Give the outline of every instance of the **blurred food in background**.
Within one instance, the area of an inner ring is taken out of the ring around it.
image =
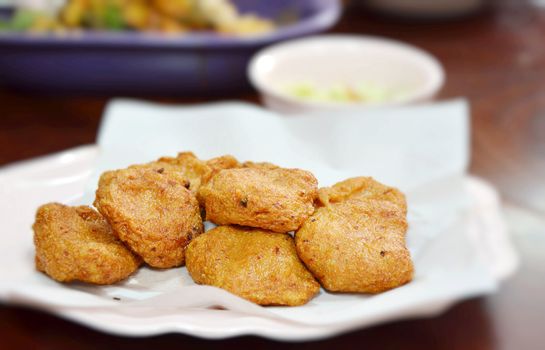
[[[255,54],[250,62],[248,72],[249,78],[255,88],[259,91],[266,106],[281,113],[321,112],[327,110],[364,110],[378,106],[409,104],[432,100],[444,84],[445,74],[439,61],[430,54],[414,46],[387,38],[362,35],[334,34],[295,39],[268,47]]]
[[[258,50],[268,45],[285,40],[323,32],[335,24],[341,15],[340,0],[82,0],[19,0],[8,3],[0,0],[0,18],[6,17],[5,30],[0,30],[0,87],[52,94],[108,94],[160,96],[202,96],[206,94],[223,94],[250,88],[246,73],[248,60]]]
[[[213,31],[228,35],[237,35],[242,36],[263,34],[274,30],[275,24],[270,20],[251,13],[247,14],[241,14],[230,0],[70,0],[62,1],[60,5],[57,1],[27,1],[20,2],[10,19],[0,22],[0,30],[39,33],[47,33],[51,32],[61,34],[68,31],[81,30],[123,31],[124,30],[149,31],[174,34],[197,30]]]
[[[339,103],[360,102],[365,102],[371,104],[377,104],[392,101],[402,100],[403,95],[403,91],[396,91],[387,87],[368,81],[364,81],[354,84],[342,82],[331,84],[327,86],[321,86],[315,82],[307,81],[303,81],[295,83],[289,84],[283,89],[289,94],[295,97],[310,101]]]

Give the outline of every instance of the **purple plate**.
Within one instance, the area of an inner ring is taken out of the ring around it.
[[[170,37],[157,34],[130,32],[86,32],[62,37],[51,35],[34,35],[18,33],[0,33],[0,85],[20,89],[58,93],[87,93],[141,95],[199,95],[244,89],[249,86],[246,76],[246,66],[253,53],[265,46],[283,40],[321,32],[333,26],[340,16],[341,6],[339,0],[235,0],[234,2],[243,13],[252,12],[264,17],[275,19],[292,17],[298,19],[294,23],[282,25],[275,31],[266,35],[247,38],[227,37],[210,32],[194,33],[182,36]]]

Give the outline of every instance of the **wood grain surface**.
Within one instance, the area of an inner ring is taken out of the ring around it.
[[[543,311],[545,307],[545,242],[545,9],[522,1],[497,1],[492,9],[469,18],[440,22],[406,22],[380,17],[355,8],[348,9],[333,32],[378,35],[406,41],[425,49],[438,57],[445,67],[448,81],[439,98],[466,97],[471,102],[473,136],[471,172],[495,184],[504,198],[506,219],[510,227],[513,240],[521,256],[521,266],[517,274],[504,283],[497,295],[461,302],[439,317],[392,323],[354,332],[323,341],[296,344],[275,342],[254,337],[245,337],[219,341],[206,341],[182,335],[170,335],[140,339],[124,338],[103,334],[38,311],[5,305],[0,307],[0,347],[7,349],[86,349],[105,348],[128,349],[181,348],[270,348],[278,346],[288,349],[310,348],[315,349],[345,348],[394,349],[540,349],[545,348],[545,329],[543,323]],[[45,96],[5,90],[0,88],[0,165],[94,142],[102,111],[110,96]],[[221,96],[214,99],[239,99],[258,103],[256,92],[249,93]],[[149,100],[179,103],[203,102],[211,99],[166,99],[147,96]]]

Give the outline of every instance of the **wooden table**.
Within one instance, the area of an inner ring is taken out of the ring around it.
[[[324,341],[300,344],[281,344],[286,348],[310,347],[320,349],[345,346],[373,348],[436,349],[537,349],[545,347],[545,327],[542,320],[545,309],[545,35],[545,9],[534,8],[521,1],[501,1],[494,10],[471,18],[443,23],[402,23],[374,16],[352,8],[333,31],[381,35],[406,41],[430,51],[442,61],[448,74],[447,84],[441,94],[442,98],[465,96],[470,100],[473,118],[473,140],[471,172],[487,179],[495,184],[504,196],[506,218],[512,232],[512,237],[521,255],[521,267],[518,273],[502,285],[500,292],[490,297],[478,298],[460,303],[439,317],[393,323],[355,332]],[[97,126],[107,98],[87,96],[67,97],[50,97],[0,91],[0,164],[7,163],[94,142]],[[203,347],[233,348],[248,347],[272,347],[279,344],[264,339],[249,337],[211,342],[180,335],[170,335],[141,339],[122,338],[99,333],[43,313],[17,307],[3,306],[0,310],[0,347],[5,348],[82,349],[104,347],[135,349],[148,349],[160,346],[176,348]],[[253,93],[223,97],[257,102],[257,96]],[[196,102],[179,99],[172,102]]]

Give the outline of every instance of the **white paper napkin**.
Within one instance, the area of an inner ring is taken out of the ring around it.
[[[464,176],[468,162],[469,125],[467,104],[459,101],[395,109],[379,109],[362,113],[284,117],[252,105],[237,103],[225,103],[195,106],[166,106],[119,99],[108,106],[98,138],[101,153],[82,203],[92,203],[98,178],[103,171],[149,161],[165,155],[173,156],[180,151],[191,150],[204,159],[230,153],[240,160],[268,161],[287,167],[297,167],[312,170],[323,187],[353,176],[371,176],[405,191],[408,197],[410,227],[407,239],[415,264],[416,277],[410,284],[378,295],[332,294],[323,291],[307,305],[295,308],[277,307],[261,308],[217,288],[195,286],[185,268],[158,271],[144,268],[125,282],[109,287],[78,285],[58,287],[40,276],[26,282],[36,287],[19,290],[17,298],[57,308],[117,308],[118,312],[157,316],[188,309],[219,305],[234,311],[258,317],[278,318],[311,326],[337,325],[365,319],[369,323],[409,314],[417,309],[431,312],[448,301],[495,291],[496,280],[490,267],[469,238],[471,204],[466,194]],[[113,297],[122,299],[122,303],[111,302]]]
[[[253,105],[240,103],[222,103],[183,107],[159,105],[127,100],[117,100],[108,105],[98,136],[98,142],[103,152],[97,165],[96,181],[101,172],[155,159],[164,155],[175,155],[178,151],[191,150],[199,157],[205,159],[224,154],[232,154],[240,160],[268,161],[287,167],[297,167],[307,169],[316,174],[322,186],[327,186],[350,176],[370,175],[386,183],[397,186],[406,191],[439,178],[464,174],[468,163],[469,129],[467,104],[461,100],[424,106],[373,110],[360,113],[350,112],[340,115],[281,116]],[[93,182],[88,192],[93,193]]]

